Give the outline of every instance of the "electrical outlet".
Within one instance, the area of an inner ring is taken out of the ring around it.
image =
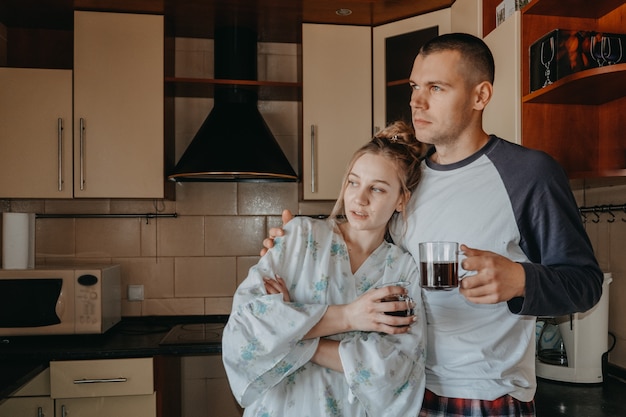
[[[128,300],[131,301],[139,301],[144,300],[144,286],[142,285],[128,285]]]

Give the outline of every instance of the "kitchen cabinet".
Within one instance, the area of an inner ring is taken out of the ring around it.
[[[73,189],[72,134],[72,70],[58,69],[0,68],[0,138],[2,142],[2,152],[0,152],[0,198],[71,198]]]
[[[237,403],[230,388],[222,360],[222,355],[204,355],[200,356],[184,356],[180,358],[181,364],[181,384],[182,404],[180,417],[200,417],[212,415],[223,417],[239,417],[243,416],[243,410]],[[207,392],[212,394],[207,397]]]
[[[601,0],[593,3],[580,0],[565,3],[558,0],[533,0],[521,10],[520,46],[521,80],[521,139],[524,146],[543,150],[555,157],[566,170],[570,178],[590,178],[626,176],[626,137],[622,134],[626,126],[626,121],[621,115],[626,104],[626,64],[609,65],[585,70],[563,77],[546,87],[530,93],[530,76],[529,47],[542,36],[554,29],[587,30],[603,32],[624,33],[623,21],[626,16],[626,3],[622,0]],[[485,0],[483,4],[485,34],[489,34],[495,25],[495,12],[496,0]]]
[[[0,416],[23,417],[52,417],[54,414],[54,402],[50,395],[50,373],[48,368],[40,373],[20,388],[7,399],[4,401],[0,402]]]
[[[481,0],[457,0],[452,7],[445,9],[393,22],[373,28],[373,116],[374,130],[377,131],[395,120],[402,119],[410,123],[411,119],[409,103],[411,91],[408,85],[413,62],[422,44],[436,36],[454,31],[458,31],[481,35]]]
[[[122,415],[138,417],[156,417],[156,394],[154,390],[153,358],[125,358],[123,359],[110,359],[67,361],[51,361],[50,366],[50,388],[51,396],[55,401],[55,410],[56,416],[88,415],[94,417],[102,417],[116,415]]]
[[[374,129],[379,130],[395,120],[402,119],[410,123],[411,117],[409,103],[411,92],[409,85],[409,78],[415,57],[421,45],[430,39],[440,34],[451,32],[451,13],[450,8],[378,26],[373,29],[373,101]]]
[[[152,15],[75,11],[74,16],[73,70],[53,69],[0,68],[0,81],[3,93],[0,103],[0,136],[3,142],[3,154],[0,158],[0,198],[166,198],[164,130],[164,25],[162,16]]]
[[[75,11],[74,16],[74,154],[77,159],[74,164],[74,197],[141,198],[159,198],[164,196],[164,25],[162,16],[133,14]]]
[[[521,83],[520,64],[521,56],[520,48],[521,34],[521,12],[517,11],[486,36],[484,40],[493,53],[496,68],[495,75],[493,96],[483,113],[483,128],[489,134],[495,134],[509,141],[521,144]]]
[[[338,197],[342,178],[348,163],[354,151],[369,140],[372,134],[371,47],[371,31],[369,27],[341,25],[312,24],[302,24],[302,57],[303,145],[303,199],[308,200],[333,200]]]

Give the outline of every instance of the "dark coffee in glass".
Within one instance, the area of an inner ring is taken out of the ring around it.
[[[448,242],[440,241],[438,242],[421,242],[419,245],[419,251],[421,282],[422,288],[429,290],[449,290],[458,287],[459,283],[459,246],[457,242]]]
[[[421,281],[422,287],[426,287],[432,289],[448,290],[458,286],[458,262],[435,262],[431,263],[425,262],[421,262]]]

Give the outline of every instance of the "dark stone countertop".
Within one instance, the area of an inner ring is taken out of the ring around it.
[[[161,341],[176,324],[199,323],[226,323],[228,316],[168,316],[166,317],[138,317],[126,318],[102,335],[33,336],[0,337],[0,400],[6,397],[47,367],[51,360],[81,360],[144,357],[151,357],[163,355],[187,356],[221,354],[221,341],[202,343],[181,343],[173,345],[161,345]]]

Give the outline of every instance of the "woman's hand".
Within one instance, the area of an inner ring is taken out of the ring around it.
[[[283,302],[290,302],[290,296],[285,281],[280,277],[277,274],[273,280],[273,278],[263,277],[264,284],[267,294],[277,294],[281,293],[283,296]]]
[[[346,312],[350,325],[353,330],[369,331],[374,331],[392,334],[403,333],[407,332],[410,324],[417,320],[412,311],[415,302],[408,298],[406,287],[393,285],[371,290],[363,294],[354,301],[346,306]],[[401,301],[398,301],[398,296],[405,298]],[[411,310],[407,315],[407,309]]]
[[[269,236],[263,240],[263,247],[260,252],[260,256],[264,256],[270,248],[274,247],[274,238],[280,236],[284,236],[284,231],[282,228],[274,227],[269,229]],[[289,222],[294,217],[290,210],[284,209],[281,215],[283,226]]]
[[[408,316],[404,313],[407,309],[407,301],[385,301],[400,294],[407,296],[406,288],[399,286],[388,286],[368,291],[349,304],[339,305],[329,305],[327,311],[319,322],[305,335],[305,339],[321,337],[352,331],[372,331],[390,334],[400,334],[408,332],[411,324],[418,318],[410,312]],[[390,315],[394,312],[403,312],[403,315]]]

